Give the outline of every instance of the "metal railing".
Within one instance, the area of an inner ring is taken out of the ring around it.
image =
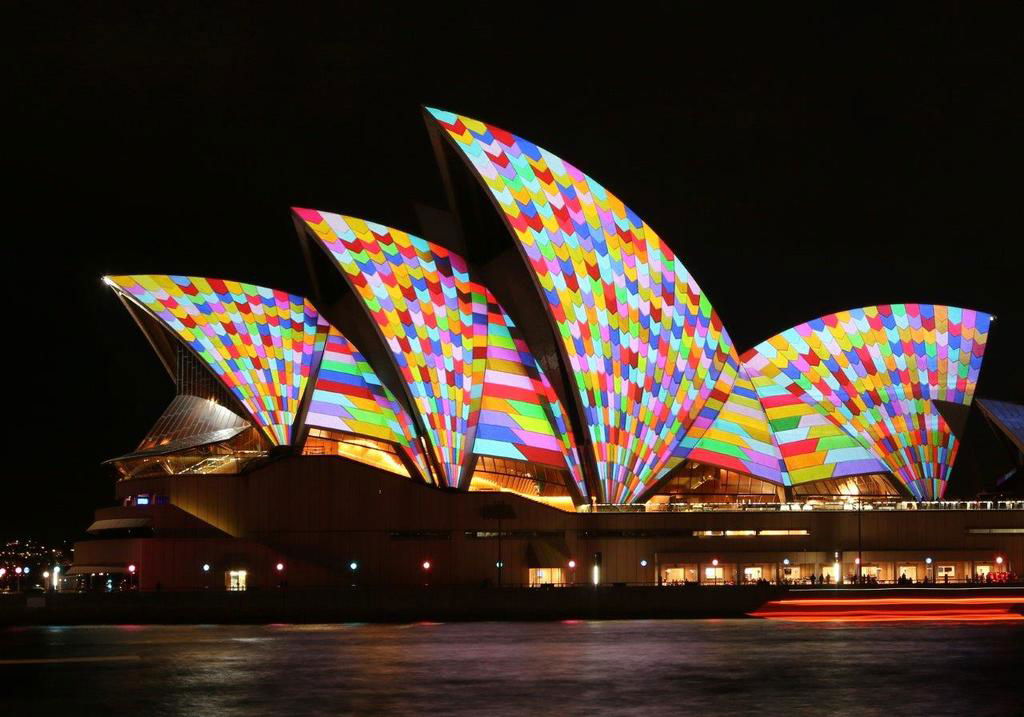
[[[662,503],[640,504],[600,504],[580,506],[578,510],[585,513],[641,513],[686,512],[800,512],[823,511],[926,511],[930,510],[951,511],[991,511],[1024,510],[1024,500],[974,501],[915,501],[853,500],[836,500],[777,503]]]

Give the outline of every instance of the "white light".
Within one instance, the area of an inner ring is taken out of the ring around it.
[[[0,568],[0,577],[3,577],[6,573],[6,569],[4,568]]]
[[[21,567],[17,567],[15,570],[15,573],[19,575],[22,574],[22,569]]]
[[[103,283],[108,286],[114,286],[114,282],[107,276],[103,276],[102,279]]]
[[[640,562],[641,567],[646,568],[648,564],[648,562],[646,559],[642,559]]]
[[[785,565],[789,565],[790,563],[790,559],[788,558],[784,558],[783,563]]]
[[[209,572],[211,566],[207,563],[203,563],[202,568],[203,572]]]
[[[422,564],[423,569],[426,571],[430,570],[431,566],[431,565],[430,561],[424,561]]]
[[[30,568],[26,566],[23,570],[24,575],[25,574],[29,574],[30,572]],[[1001,559],[998,560],[1001,561]]]
[[[719,562],[717,558],[716,558],[712,560],[712,565],[714,566],[718,566],[719,564]]]
[[[571,569],[575,569],[576,565],[576,561],[574,560],[569,560],[568,563],[568,567]]]
[[[284,564],[279,562],[275,566],[277,571],[279,572],[283,571],[284,567]]]
[[[859,566],[861,564],[861,560],[858,556],[858,558],[855,558],[855,564]],[[930,563],[930,558],[929,561]]]
[[[840,580],[840,565],[837,561],[833,565],[833,577],[837,585]]]
[[[354,561],[349,564],[349,567],[351,571],[356,571],[358,567],[358,563]]]
[[[45,579],[47,579],[51,576],[50,575],[49,571],[44,571],[43,574],[43,578]]]
[[[498,568],[502,568],[503,566],[503,562],[501,561],[496,561],[495,565],[497,569]]]
[[[998,556],[996,559],[996,563],[1000,565],[1002,565],[1004,560],[1002,556]],[[26,571],[27,573],[27,568]]]
[[[60,573],[61,571],[60,566],[55,566],[53,570],[53,573],[56,575]]]
[[[129,574],[130,573],[134,574],[136,570],[136,566],[134,564],[130,564],[128,567]]]
[[[592,581],[595,586],[599,585],[600,577],[600,567],[595,564],[592,571]]]
[[[925,560],[925,561],[927,565],[931,565],[933,561],[931,557],[927,557]]]

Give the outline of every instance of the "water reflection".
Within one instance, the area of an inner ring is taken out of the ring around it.
[[[7,658],[138,655],[138,662],[2,667],[10,714],[58,713],[75,704],[74,714],[140,713],[157,715],[350,714],[596,714],[613,712],[652,715],[691,712],[714,714],[1020,714],[1024,708],[1019,672],[1024,650],[1024,628],[1015,624],[808,624],[755,620],[719,620],[379,625],[161,626],[134,628],[41,628],[0,633]]]

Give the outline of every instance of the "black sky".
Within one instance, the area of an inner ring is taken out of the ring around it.
[[[172,395],[172,385],[128,315],[98,279],[104,273],[183,273],[233,278],[305,293],[309,290],[288,210],[293,204],[344,212],[416,232],[415,201],[443,207],[444,196],[418,106],[426,103],[494,122],[563,156],[612,189],[667,240],[707,292],[741,351],[791,325],[840,309],[896,301],[947,302],[997,314],[978,394],[1024,402],[1022,270],[1017,254],[1024,232],[1021,196],[1024,22],[1017,11],[976,15],[947,6],[900,18],[885,14],[751,14],[742,9],[600,15],[591,7],[557,18],[522,5],[474,5],[463,14],[448,5],[379,12],[366,3],[270,14],[241,3],[196,12],[173,5],[83,7],[22,2],[4,28],[7,207],[7,414],[11,420],[0,499],[0,537],[31,534],[52,539],[80,536],[95,507],[112,500],[112,477],[97,464],[133,448]]]

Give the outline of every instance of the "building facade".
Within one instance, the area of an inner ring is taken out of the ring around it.
[[[887,304],[834,313],[789,329],[741,353],[702,290],[670,246],[611,192],[569,163],[522,138],[470,118],[428,108],[426,115],[452,199],[453,227],[427,239],[365,220],[314,209],[292,210],[310,268],[312,299],[232,280],[138,274],[104,278],[143,331],[176,385],[175,399],[133,452],[110,461],[124,507],[101,511],[90,530],[97,538],[79,544],[73,573],[91,578],[118,574],[140,585],[199,586],[193,579],[231,586],[291,581],[330,585],[356,578],[381,584],[426,581],[534,584],[591,581],[658,583],[860,577],[943,579],[1005,573],[1018,549],[1020,514],[1004,505],[1000,514],[941,503],[959,445],[958,428],[972,402],[992,317],[982,311],[924,304]],[[458,181],[475,177],[508,232],[501,240],[470,222]],[[858,569],[847,572],[853,515],[858,525]]]

